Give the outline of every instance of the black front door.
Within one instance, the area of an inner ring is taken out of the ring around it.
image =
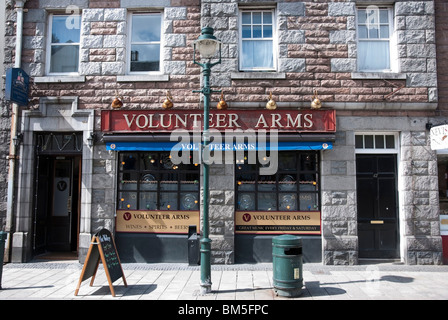
[[[398,241],[397,196],[396,178],[397,174],[397,164],[396,155],[381,154],[379,155],[357,155],[356,161],[357,173],[357,202],[358,224],[359,254],[360,258],[399,258]]]

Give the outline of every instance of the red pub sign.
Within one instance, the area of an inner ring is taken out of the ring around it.
[[[336,119],[335,110],[277,110],[273,111],[267,110],[210,110],[209,121],[209,125],[210,129],[215,129],[219,131],[232,130],[245,130],[249,129],[258,130],[270,130],[275,129],[281,132],[296,132],[329,133],[336,131]],[[201,130],[204,116],[202,110],[177,110],[173,111],[147,110],[103,110],[101,114],[101,128],[103,132],[121,132],[125,133],[134,132],[171,132],[177,129],[181,129],[189,131],[197,130]]]

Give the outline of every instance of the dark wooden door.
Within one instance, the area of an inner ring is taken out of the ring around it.
[[[395,258],[399,257],[399,253],[397,202],[397,170],[396,155],[381,155],[357,155],[356,163],[357,171],[357,202],[358,222],[359,258]]]

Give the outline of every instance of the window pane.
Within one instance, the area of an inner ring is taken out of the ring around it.
[[[181,174],[181,186],[180,184],[181,190],[188,191],[199,191],[199,174],[188,174],[184,176],[185,175]]]
[[[157,185],[158,183],[156,177],[152,174],[146,173],[141,176],[140,185],[140,190],[157,190]]]
[[[252,17],[253,21],[251,22],[254,24],[260,24],[262,23],[261,12],[253,12]]]
[[[384,136],[382,135],[375,135],[375,148],[378,149],[384,149]]]
[[[173,174],[165,173],[161,175],[160,188],[161,191],[177,191],[178,189],[178,178],[177,174]]]
[[[386,135],[386,148],[390,149],[394,149],[395,147],[395,136],[393,135]]]
[[[273,34],[272,31],[272,26],[270,25],[265,26],[267,25],[263,26],[263,37],[266,38],[271,38]]]
[[[120,190],[137,190],[137,189],[138,172],[123,172],[119,174],[119,178],[120,186],[119,185]]]
[[[263,176],[259,176],[258,185],[258,191],[276,191],[277,188],[276,183],[276,176],[274,175],[269,176],[261,175]]]
[[[373,135],[366,135],[364,136],[365,142],[365,148],[370,148],[370,149],[374,147],[373,142]]]
[[[296,191],[297,189],[297,175],[295,174],[288,174],[286,175],[282,175],[279,179],[279,187],[278,185],[279,191]]]
[[[388,23],[389,21],[389,10],[385,9],[381,10],[380,11],[380,23]]]
[[[142,153],[140,156],[140,166],[141,170],[157,170],[158,162],[158,157],[157,153]]]
[[[279,199],[279,210],[282,211],[297,210],[297,195],[293,193],[289,194],[280,194]]]
[[[379,31],[377,27],[375,26],[370,26],[369,31],[368,29],[369,33],[369,38],[372,39],[378,39],[379,37]]]
[[[155,192],[142,192],[140,193],[139,210],[157,210],[157,193]]]
[[[358,37],[361,39],[368,39],[368,33],[367,26],[359,26],[358,31]]]
[[[131,71],[158,71],[160,67],[160,45],[156,44],[150,44],[146,45],[131,45]]]
[[[132,42],[143,42],[160,41],[161,29],[161,15],[143,15],[137,14],[133,15],[132,28]]]
[[[160,206],[159,210],[178,210],[177,203],[177,194],[175,193],[161,193],[160,196]]]
[[[303,193],[301,194],[300,195],[300,211],[310,211],[317,210],[318,208],[318,199],[317,194],[313,193]]]
[[[255,195],[252,193],[238,193],[238,201],[237,206],[239,210],[246,210],[248,211],[255,210]]]
[[[77,72],[79,63],[79,45],[66,45],[62,46],[58,45],[51,46],[51,54],[50,73],[60,73]]]
[[[237,183],[238,187],[238,191],[255,191],[255,180],[242,180],[238,179]]]
[[[361,135],[355,135],[355,148],[360,149],[362,149],[364,147],[363,144],[363,136]]]
[[[301,175],[300,180],[299,190],[302,191],[317,191],[318,189],[317,183],[316,180],[317,180],[315,176],[307,176]]]
[[[381,26],[380,29],[380,38],[385,39],[389,38],[389,26]]]
[[[296,153],[286,152],[281,152],[283,153],[279,153],[279,169],[283,171],[287,170],[288,171],[293,171],[297,170],[297,155]]]
[[[258,193],[258,210],[263,211],[276,211],[277,209],[276,193]]]
[[[253,28],[253,38],[262,38],[262,26],[260,25],[254,25]]]
[[[386,70],[390,69],[390,54],[389,41],[360,41],[358,49],[359,69],[363,71],[368,70]]]
[[[252,37],[251,32],[251,26],[247,26],[245,25],[243,26],[242,27],[242,37],[245,38],[250,38]]]
[[[138,168],[136,166],[138,165],[137,161],[137,157],[138,158],[136,153],[128,153],[124,154],[120,154],[120,170],[134,170]]]
[[[249,12],[243,12],[242,15],[242,24],[251,24],[251,13]]]
[[[375,9],[370,9],[366,11],[367,13],[367,23],[371,25],[374,24],[378,24],[379,22],[379,10]]]
[[[180,196],[180,210],[199,210],[199,200],[197,194],[193,193],[181,193]]]
[[[137,193],[135,192],[119,192],[119,209],[123,209],[136,210],[137,208]]]
[[[52,43],[80,43],[80,28],[73,25],[72,21],[66,19],[73,19],[73,17],[67,16],[53,16],[52,23]]]
[[[302,154],[300,159],[300,170],[303,171],[316,171],[318,166],[317,161],[316,154]]]
[[[272,24],[272,13],[270,12],[264,12],[263,15],[263,24]]]
[[[358,11],[358,23],[362,24],[366,23],[366,10],[362,9],[361,9],[359,10]]]
[[[243,41],[242,56],[242,69],[267,68],[273,68],[273,55],[272,40],[262,41]]]

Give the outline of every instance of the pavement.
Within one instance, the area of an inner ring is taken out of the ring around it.
[[[18,264],[9,263],[4,265],[0,293],[0,300],[150,300],[154,301],[175,300],[182,303],[178,309],[174,308],[174,312],[187,312],[187,308],[179,309],[192,303],[196,304],[207,301],[232,301],[237,304],[254,303],[265,305],[275,301],[318,300],[448,300],[448,265],[440,266],[411,266],[398,263],[370,263],[353,266],[325,266],[319,263],[304,263],[303,268],[303,283],[302,294],[298,297],[292,298],[277,296],[273,289],[273,272],[271,263],[228,265],[212,265],[212,292],[208,294],[201,294],[199,283],[200,279],[200,267],[183,264],[175,264],[159,263],[155,264],[123,263],[122,267],[127,283],[126,287],[122,278],[113,283],[115,297],[112,296],[104,270],[100,264],[92,287],[89,279],[82,282],[77,296],[74,295],[82,270],[82,264],[75,260],[52,261],[36,260],[28,263]],[[234,310],[234,312],[243,312],[242,307]],[[224,311],[220,309],[223,316]]]

